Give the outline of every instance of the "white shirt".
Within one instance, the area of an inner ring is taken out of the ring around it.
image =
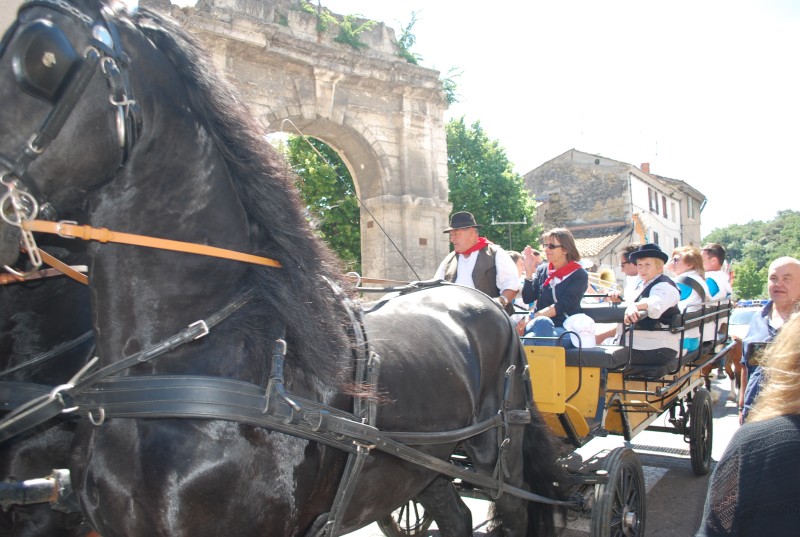
[[[518,291],[521,289],[516,265],[506,251],[499,247],[495,254],[496,279],[495,283],[500,292],[507,289]],[[460,254],[457,255],[457,271],[455,283],[469,287],[475,288],[472,275],[478,257],[474,251],[473,253],[466,257]],[[444,279],[446,266],[445,265],[446,258],[440,264],[433,279]]]
[[[635,300],[641,292],[642,290],[641,284],[642,280],[639,276],[629,276],[625,276],[626,281],[622,296],[627,302],[631,302]]]
[[[650,318],[660,318],[663,312],[673,306],[677,306],[680,299],[680,293],[676,287],[665,282],[661,282],[654,285],[650,290],[649,297],[645,297],[637,302],[647,304],[647,313]],[[652,350],[662,348],[668,348],[678,351],[681,336],[665,330],[635,330],[633,337],[633,348],[641,350]],[[638,297],[646,285],[640,282],[632,298]],[[632,304],[634,299],[630,299],[625,305]],[[664,320],[669,323],[669,319]]]
[[[692,287],[691,292],[687,298],[680,300],[678,306],[681,312],[691,312],[700,310],[700,305],[704,302],[703,297],[698,294]],[[711,294],[705,281],[696,271],[692,269],[676,277],[677,280],[684,276],[690,278],[695,281],[701,286],[705,293],[708,301],[711,300]],[[713,341],[715,336],[715,327],[712,319],[707,319],[704,325],[704,341]],[[685,338],[700,338],[699,326],[685,331]]]
[[[708,299],[711,301],[716,301],[731,297],[732,291],[728,274],[719,270],[717,271],[709,271],[705,272],[706,281],[710,279],[715,281],[719,289],[720,290]]]

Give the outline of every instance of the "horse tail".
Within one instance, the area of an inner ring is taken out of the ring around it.
[[[564,491],[558,487],[558,482],[564,482],[563,475],[564,471],[558,463],[557,447],[552,433],[534,406],[531,410],[531,423],[525,426],[523,438],[523,475],[524,481],[533,493],[544,497],[560,500],[564,499]],[[553,505],[530,501],[527,504],[528,523],[527,534],[530,537],[555,534],[555,522],[556,510]],[[558,514],[563,517],[565,513],[560,509]]]

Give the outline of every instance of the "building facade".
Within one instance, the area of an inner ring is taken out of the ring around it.
[[[639,167],[620,161],[571,149],[524,175],[525,186],[537,202],[537,220],[544,228],[565,227],[572,231],[583,259],[597,271],[612,269],[621,280],[622,274],[618,266],[619,253],[629,244],[650,242],[655,243],[668,253],[675,247],[683,245],[700,245],[700,214],[706,203],[704,195],[683,181],[651,174],[649,164],[643,164]]]

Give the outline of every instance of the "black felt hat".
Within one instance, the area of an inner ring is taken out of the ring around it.
[[[481,226],[476,223],[474,216],[468,212],[458,212],[451,215],[450,225],[451,226],[444,230],[444,234],[453,230],[473,227],[477,228]]]
[[[666,263],[669,258],[668,254],[662,251],[658,245],[653,243],[648,243],[643,245],[629,254],[629,260],[634,263],[639,259],[646,258],[657,258]]]

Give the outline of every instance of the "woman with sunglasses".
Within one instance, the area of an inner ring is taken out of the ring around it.
[[[711,295],[705,277],[703,266],[703,260],[700,250],[693,246],[683,246],[673,250],[671,260],[668,266],[676,276],[675,280],[680,294],[680,299],[678,306],[681,312],[687,312],[698,311],[703,303],[709,300]],[[699,326],[685,331],[683,348],[688,351],[693,351],[699,348],[700,334]],[[712,341],[715,337],[715,327],[713,321],[705,323],[703,330],[703,341]]]
[[[554,228],[544,234],[542,240],[547,262],[536,269],[531,247],[525,247],[524,258],[526,278],[523,284],[522,297],[525,303],[537,302],[534,311],[518,324],[518,331],[522,334],[537,337],[557,337],[565,332],[563,324],[567,317],[581,312],[580,302],[588,286],[588,272],[578,263],[580,256],[574,238],[570,231],[564,228]],[[561,345],[571,346],[570,338],[563,338]]]

